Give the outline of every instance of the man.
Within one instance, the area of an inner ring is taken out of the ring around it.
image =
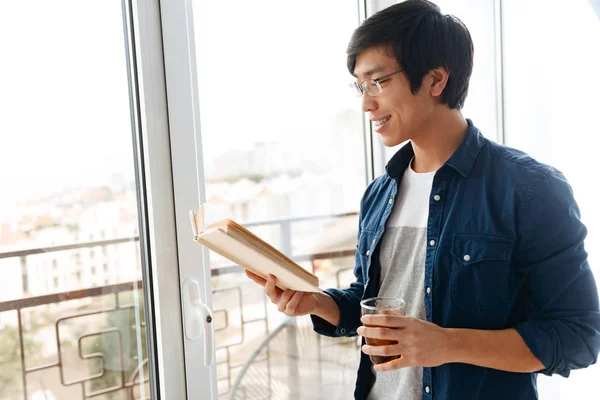
[[[331,336],[360,336],[397,341],[389,346],[363,346],[355,393],[355,399],[537,399],[536,373],[568,375],[570,370],[595,364],[600,348],[600,318],[598,293],[583,244],[586,232],[570,187],[561,172],[537,162],[523,153],[488,141],[460,111],[466,98],[473,60],[473,45],[467,28],[455,17],[442,15],[438,7],[426,1],[411,0],[390,7],[368,18],[354,33],[348,48],[348,70],[357,78],[353,88],[362,98],[362,106],[387,147],[410,141],[388,162],[385,173],[370,184],[362,198],[355,272],[356,280],[347,290],[326,290],[326,295],[279,290],[274,277],[264,280],[248,272],[249,276],[265,287],[265,291],[281,312],[291,316],[311,314],[316,332]],[[361,316],[360,299],[376,296],[400,297],[407,301],[407,316]],[[368,355],[403,355],[393,361],[373,366]]]

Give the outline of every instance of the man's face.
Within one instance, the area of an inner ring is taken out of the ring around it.
[[[375,131],[379,133],[385,146],[395,146],[407,140],[417,138],[433,113],[436,102],[427,89],[427,75],[425,76],[422,87],[413,95],[410,90],[410,84],[405,74],[401,72],[380,83],[382,89],[381,93],[373,97],[364,94],[362,101],[362,108],[364,112],[368,112]],[[373,47],[364,51],[357,56],[354,72],[357,83],[367,79],[374,79],[389,74],[402,68],[394,57],[389,56],[382,47]]]

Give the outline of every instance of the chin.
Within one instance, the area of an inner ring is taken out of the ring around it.
[[[382,137],[382,142],[385,147],[393,147],[397,144],[396,142],[391,140],[387,140],[383,138]]]
[[[407,141],[409,139],[407,138],[401,137],[381,136],[381,139],[384,146],[389,147],[394,147],[403,143]]]

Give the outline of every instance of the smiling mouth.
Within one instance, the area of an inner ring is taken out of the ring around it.
[[[374,120],[372,121],[376,127],[378,127],[382,125],[391,119],[391,116],[388,116],[388,117],[378,120]]]

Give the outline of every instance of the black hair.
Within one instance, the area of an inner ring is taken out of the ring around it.
[[[441,102],[452,109],[463,107],[468,92],[469,80],[472,72],[474,51],[472,39],[466,26],[457,18],[451,15],[443,15],[437,5],[425,0],[408,0],[389,7],[367,18],[354,32],[347,48],[347,67],[353,75],[357,56],[370,47],[383,46],[388,54],[396,59],[408,78],[412,94],[416,93],[421,86],[423,78],[429,71],[439,67],[445,67],[449,74],[448,80],[441,97]]]

